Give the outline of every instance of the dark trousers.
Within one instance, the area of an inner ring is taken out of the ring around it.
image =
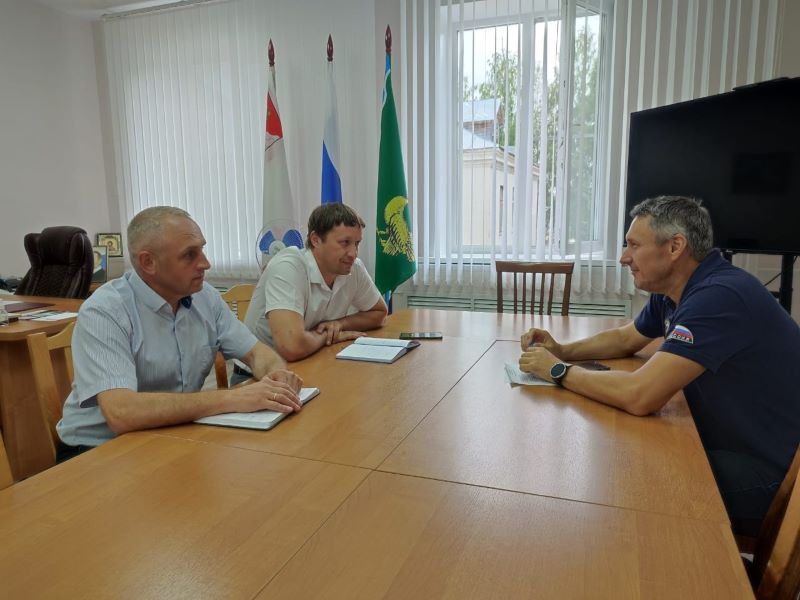
[[[785,475],[766,463],[748,455],[726,451],[709,451],[708,457],[731,522],[733,532],[740,535],[754,537],[758,535],[761,524],[778,489]]]
[[[231,375],[229,383],[230,387],[234,387],[236,385],[253,378],[252,374],[247,370],[243,369],[234,363],[233,371]]]
[[[82,445],[74,446],[70,446],[59,440],[56,450],[56,463],[59,464],[94,448],[91,446]]]

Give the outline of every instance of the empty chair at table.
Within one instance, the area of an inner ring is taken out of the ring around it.
[[[235,313],[240,322],[244,322],[245,317],[255,288],[254,284],[241,283],[233,286],[221,295],[223,299],[231,310]],[[226,361],[219,351],[215,358],[215,375],[218,388],[223,389],[229,387]],[[234,369],[237,370],[242,368],[234,366]]]
[[[800,469],[800,445],[792,463],[769,509],[756,541],[753,563],[749,569],[756,596],[759,600],[772,599],[796,599],[800,593],[800,479],[797,474]]]
[[[13,479],[7,454],[2,436],[2,432],[0,432],[0,490],[1,490],[13,484]]]
[[[504,287],[504,279],[508,277],[513,281],[512,294],[513,310],[515,314],[519,312],[544,315],[551,315],[554,302],[554,293],[560,282],[562,287],[561,296],[560,315],[567,316],[569,312],[572,276],[574,268],[574,262],[539,262],[505,261],[498,260],[495,264],[497,279],[497,313],[503,313],[505,308]],[[538,302],[535,296],[538,289]],[[547,291],[547,297],[545,303],[545,291]]]
[[[34,384],[39,404],[43,427],[48,430],[47,447],[37,451],[35,455],[44,457],[42,462],[35,467],[40,471],[53,466],[56,462],[60,441],[55,427],[62,416],[64,403],[69,393],[74,376],[73,369],[71,343],[75,322],[71,322],[60,332],[49,337],[44,333],[31,334],[27,338],[27,342],[33,374]]]

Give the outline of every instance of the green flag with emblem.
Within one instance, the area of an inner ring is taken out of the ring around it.
[[[380,139],[376,221],[377,227],[375,277],[376,285],[382,294],[393,291],[416,272],[416,260],[413,246],[401,144],[391,81],[391,32],[388,26],[386,32],[386,55]]]

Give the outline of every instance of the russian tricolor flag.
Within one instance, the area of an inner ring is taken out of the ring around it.
[[[321,203],[342,203],[341,179],[339,173],[340,164],[337,104],[333,70],[333,45],[331,36],[329,34],[327,50],[328,59],[327,64],[328,96],[327,100],[322,149],[321,192]]]

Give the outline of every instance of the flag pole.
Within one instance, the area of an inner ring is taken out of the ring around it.
[[[295,207],[292,198],[284,141],[284,133],[278,106],[275,67],[275,49],[271,38],[267,46],[268,62],[264,148],[262,203],[262,226],[257,236],[256,243],[257,259],[262,271],[266,266],[267,262],[282,249],[287,246],[304,247],[304,241],[300,231]]]
[[[331,33],[327,38],[326,88],[325,116],[324,121],[322,143],[321,180],[321,203],[343,203],[341,177],[339,172],[341,168],[338,126],[338,113],[333,66],[334,47]]]
[[[385,32],[385,69],[383,87],[379,149],[376,224],[376,246],[375,283],[390,305],[393,292],[396,288],[416,273],[416,254],[413,243],[412,228],[399,128],[392,86],[391,69],[392,36],[391,29],[388,25]]]

